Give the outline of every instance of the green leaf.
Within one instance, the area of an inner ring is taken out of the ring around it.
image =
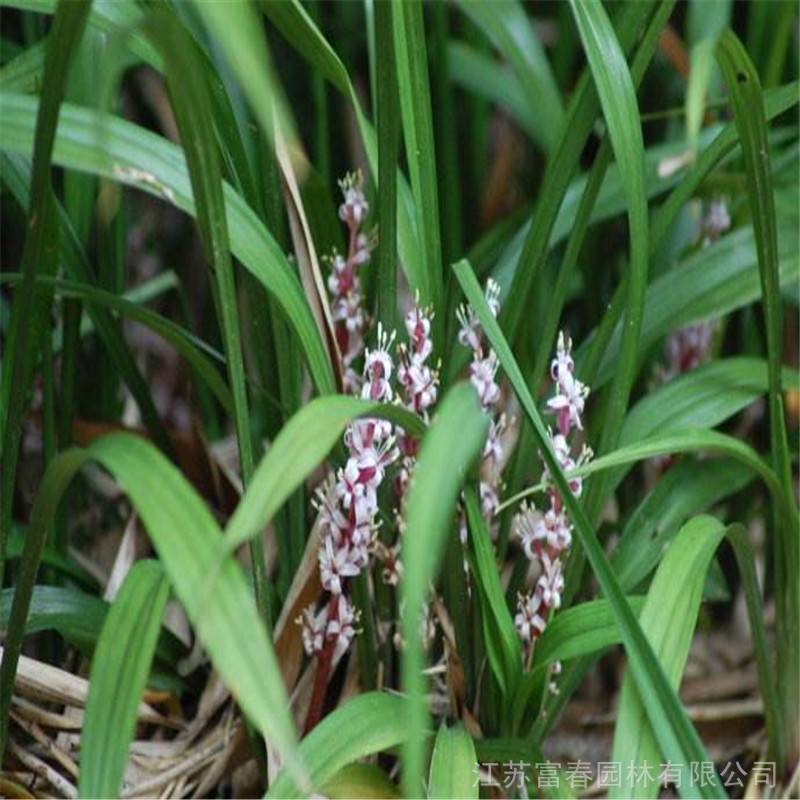
[[[522,668],[522,655],[520,643],[505,597],[500,581],[500,573],[495,558],[488,530],[474,489],[470,487],[464,493],[465,506],[474,556],[473,565],[480,594],[484,635],[491,666],[504,694],[510,697]]]
[[[352,698],[322,719],[299,745],[299,753],[308,770],[312,790],[323,785],[337,774],[343,767],[363,757],[395,747],[403,742],[408,735],[406,720],[406,700],[396,695],[378,692],[370,692]],[[285,769],[280,772],[265,797],[285,800],[306,796],[292,779],[291,775]]]
[[[446,800],[457,798],[478,800],[478,786],[474,778],[474,770],[476,762],[475,746],[472,739],[461,724],[449,728],[442,723],[436,737],[431,758],[428,792],[428,798]]]
[[[520,328],[533,287],[538,287],[538,279],[547,257],[552,230],[570,181],[577,167],[586,142],[592,130],[599,107],[597,96],[592,86],[590,72],[586,70],[578,82],[568,105],[556,148],[548,161],[530,227],[525,235],[511,287],[500,314],[502,326],[513,342],[520,334]],[[643,25],[647,23],[652,13],[652,3],[631,3],[622,5],[615,22],[620,44],[625,52],[633,47]],[[654,38],[645,36],[637,53],[645,66],[649,62],[656,45]]]
[[[433,303],[434,308],[442,314],[443,277],[436,167],[422,2],[413,1],[398,4],[393,7],[392,19],[403,135],[415,206],[417,234],[421,239],[425,284],[422,294],[423,301]]]
[[[258,15],[253,5],[249,2],[221,3],[196,2],[195,6],[222,50],[261,125],[262,129],[270,141],[274,135],[274,125],[278,124],[287,138],[294,138],[291,116],[286,107],[286,102],[275,75]]]
[[[131,568],[106,619],[93,660],[81,742],[80,795],[86,797],[118,797],[129,746],[134,736],[137,712],[155,650],[163,613],[169,594],[169,584],[161,566],[157,561],[145,560],[138,562]]]
[[[404,610],[402,615],[404,646],[402,661],[403,686],[408,696],[409,712],[406,720],[408,737],[403,752],[403,782],[407,796],[421,796],[424,747],[429,715],[424,697],[423,653],[420,638],[420,625],[423,605],[428,594],[430,583],[435,579],[448,536],[452,535],[456,499],[466,476],[466,471],[481,450],[488,426],[488,418],[481,412],[474,389],[468,384],[461,383],[453,387],[440,402],[433,422],[423,439],[407,500],[406,513],[406,531],[403,538],[401,556],[404,565],[403,598]]]
[[[620,437],[620,445],[631,444],[656,433],[663,435],[672,431],[689,427],[715,427],[755,401],[768,390],[768,368],[763,360],[749,357],[735,357],[713,361],[675,378],[642,398],[626,416]],[[787,368],[782,368],[783,380],[787,388],[800,391],[800,372]]]
[[[397,162],[400,137],[400,112],[394,47],[393,16],[394,12],[391,0],[377,0],[375,8],[375,32],[376,46],[382,54],[376,65],[376,108],[378,148],[378,168],[377,209],[380,226],[377,259],[377,317],[388,331],[395,328],[397,313],[397,278],[396,274],[397,252]]]
[[[339,770],[335,775],[320,786],[320,793],[331,800],[352,800],[356,797],[360,800],[398,800],[401,796],[397,787],[380,767],[371,764],[355,763],[346,766]]]
[[[648,235],[647,202],[644,181],[644,147],[635,90],[624,56],[600,0],[571,1],[571,6],[598,93],[612,147],[621,175],[627,198],[630,248],[624,323],[625,336],[622,341],[614,380],[606,406],[604,423],[598,449],[603,453],[616,445],[637,368],[638,339],[642,323],[648,266]],[[587,503],[590,509],[598,502],[590,497]],[[595,496],[603,497],[602,483]]]
[[[671,466],[631,514],[625,525],[611,560],[623,589],[632,589],[656,566],[666,546],[674,537],[679,527],[690,516],[707,510],[752,481],[755,475],[746,465],[733,459],[719,458],[715,459],[683,459]]]
[[[255,451],[250,419],[235,279],[230,249],[219,151],[213,133],[214,113],[209,101],[211,92],[199,59],[195,55],[189,36],[175,18],[164,7],[156,7],[147,23],[147,31],[161,52],[168,85],[190,177],[195,209],[206,258],[216,282],[216,307],[232,393],[235,427],[243,485],[248,485],[255,467]],[[271,622],[268,581],[262,539],[258,536],[250,541],[250,551],[256,601],[262,617],[268,626]],[[231,22],[236,23],[244,12],[233,10]],[[241,4],[236,4],[233,9],[242,9]]]
[[[714,73],[714,50],[718,36],[723,29],[730,24],[732,9],[731,0],[693,0],[689,5],[686,24],[687,32],[687,40],[690,47],[690,68],[684,104],[686,117],[687,140],[691,151],[696,150],[699,133],[702,126],[706,103],[706,97],[711,89],[712,96],[718,96],[720,87],[719,75]]]
[[[649,590],[640,618],[640,622],[666,670],[672,685],[677,688],[684,669],[693,637],[707,573],[720,542],[727,535],[733,543],[743,579],[771,745],[781,745],[776,740],[780,710],[775,692],[764,631],[760,597],[747,536],[740,525],[726,530],[716,518],[699,515],[683,526],[663,557]],[[612,760],[627,764],[656,766],[661,763],[661,751],[634,684],[627,674],[623,682],[616,724]],[[656,798],[659,791],[658,775],[654,772],[651,780],[633,781],[627,773],[621,787],[612,789],[610,797]],[[688,770],[683,769],[683,781],[690,778]]]
[[[283,427],[254,472],[251,483],[225,529],[226,546],[231,553],[243,542],[261,532],[286,500],[328,453],[341,438],[346,426],[354,419],[361,416],[378,416],[393,421],[414,435],[421,436],[426,428],[419,417],[395,405],[377,403],[345,396],[330,396],[313,400],[296,413]]]
[[[537,643],[535,653],[535,668],[538,669],[557,660],[567,660],[592,653],[621,642],[621,634],[612,608],[607,599],[600,599],[582,603],[560,611],[554,615]],[[645,601],[644,597],[628,595],[627,600],[635,615],[639,616]]]
[[[785,498],[779,481],[772,470],[749,445],[731,436],[710,429],[699,428],[680,431],[663,436],[657,435],[617,449],[568,474],[588,476],[596,472],[633,463],[656,456],[687,452],[708,451],[718,452],[740,461],[762,479],[774,498],[780,505],[785,514],[789,512],[790,502]]]
[[[693,636],[706,574],[713,555],[725,533],[723,525],[714,517],[698,516],[684,526],[663,557],[652,583],[640,618],[640,622],[673,687],[678,688]],[[612,760],[641,767],[648,763],[652,768],[661,763],[661,752],[632,679],[625,675],[616,721]],[[622,788],[611,788],[610,796],[638,798],[656,797],[659,789],[658,775],[653,772],[651,780],[632,781],[626,774],[622,780]],[[681,770],[683,780],[690,780],[688,766],[684,764]]]
[[[12,516],[12,501],[23,418],[40,345],[50,326],[51,293],[36,288],[36,275],[51,275],[57,270],[58,230],[50,176],[54,141],[71,59],[82,35],[90,7],[90,1],[60,3],[48,38],[41,100],[35,120],[31,120],[32,170],[29,205],[21,266],[24,281],[15,295],[6,333],[5,352],[0,390],[0,440],[2,444],[2,485],[0,489],[0,587],[3,582],[5,540]],[[0,751],[4,750],[4,737],[0,736]]]
[[[511,66],[518,86],[522,89],[527,107],[534,116],[534,127],[530,130],[536,142],[548,153],[554,149],[560,135],[564,112],[559,90],[542,46],[523,5],[517,0],[495,0],[491,4],[478,0],[459,0],[458,5],[491,41]]]
[[[81,282],[40,277],[37,282],[51,284],[58,296],[79,298],[89,306],[110,309],[127,319],[135,321],[147,327],[174,347],[198,373],[226,411],[232,411],[233,407],[231,393],[218,371],[206,356],[206,352],[216,359],[224,361],[224,357],[204,342],[176,323],[126,298]],[[20,279],[19,274],[5,273],[0,278],[0,283],[17,283]]]
[[[448,57],[453,81],[465,89],[496,104],[505,110],[534,142],[540,141],[543,137],[538,127],[540,120],[535,108],[530,105],[522,84],[511,69],[498,63],[495,59],[460,41],[450,41],[448,47]],[[479,6],[477,2],[469,2],[469,6]],[[542,120],[547,124],[547,119],[543,115]]]
[[[164,139],[130,123],[112,116],[63,104],[54,151],[54,161],[62,166],[98,175],[133,186],[168,201],[190,214],[195,212],[190,180],[182,150]],[[232,253],[277,299],[300,342],[316,387],[323,394],[333,392],[334,384],[328,353],[320,337],[300,283],[280,248],[254,212],[228,184],[223,187]],[[29,156],[37,104],[34,99],[10,93],[0,93],[0,99],[4,112],[0,121],[0,139],[5,150]],[[97,128],[103,131],[103,137],[96,137]]]
[[[639,341],[639,350],[644,352],[666,334],[694,322],[716,318],[754,302],[759,296],[759,282],[755,264],[753,229],[743,228],[722,237],[718,242],[693,254],[650,284],[646,292],[644,320]],[[789,287],[800,279],[800,265],[792,250],[796,247],[797,227],[789,224],[782,229],[781,246],[780,283]],[[613,374],[620,351],[623,327],[618,323],[603,353],[592,387],[603,385]],[[591,337],[585,341],[576,354],[576,367],[580,375],[587,362],[587,351],[595,344]]]
[[[781,375],[783,336],[777,229],[767,133],[764,98],[757,72],[742,43],[728,28],[720,36],[716,52],[728,89],[735,122],[741,143],[747,178],[747,194],[755,233],[764,317],[769,379],[769,405],[771,452],[774,468],[795,511],[796,506],[783,409]],[[786,716],[786,733],[795,749],[799,741],[798,726],[800,719],[800,690],[797,678],[800,672],[800,532],[796,513],[776,528],[775,564],[778,659],[782,666],[781,690],[782,700],[789,712]]]
[[[210,512],[178,470],[147,441],[126,433],[114,433],[97,440],[87,449],[72,448],[57,456],[47,468],[33,509],[10,617],[3,662],[0,668],[0,725],[6,725],[14,678],[33,587],[48,524],[58,508],[59,501],[72,478],[88,462],[97,461],[116,478],[132,502],[152,540],[170,582],[218,672],[256,728],[276,747],[297,779],[305,786],[305,777],[298,758],[286,692],[271,643],[265,631],[241,568],[227,552],[221,532]]]
[[[29,635],[46,630],[56,630],[69,641],[83,648],[93,649],[108,614],[108,603],[93,595],[73,589],[38,584],[33,590],[29,611],[25,625],[25,634]],[[166,663],[173,665],[186,650],[176,637],[164,630],[159,637],[155,654]],[[7,629],[14,589],[4,589],[0,595],[0,628]]]
[[[298,0],[289,0],[279,3],[262,3],[262,10],[281,33],[337,90],[341,92],[352,106],[374,180],[378,182],[378,149],[376,133],[363,112],[358,96],[342,62]],[[423,305],[432,302],[433,298],[422,243],[417,227],[417,212],[414,199],[405,177],[398,170],[397,181],[398,196],[397,211],[397,242],[400,259],[412,290],[419,290]]]
[[[687,765],[694,761],[708,760],[701,742],[643,633],[585,513],[572,494],[560,465],[554,455],[549,438],[533,399],[507,342],[486,303],[484,295],[467,261],[461,261],[453,267],[467,299],[475,311],[533,429],[537,446],[562,498],[581,545],[604,594],[609,601],[620,629],[633,676],[659,740],[662,751],[673,762]],[[724,796],[718,784],[704,788],[710,796]]]

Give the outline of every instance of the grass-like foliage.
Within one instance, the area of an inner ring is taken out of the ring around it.
[[[800,781],[800,529],[798,522],[800,303],[798,12],[795,3],[718,0],[363,0],[0,0],[0,335],[2,343],[0,394],[0,795],[7,796],[438,798],[798,796]]]

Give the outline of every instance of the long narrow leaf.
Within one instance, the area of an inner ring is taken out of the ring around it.
[[[431,582],[435,578],[447,536],[452,532],[456,499],[467,469],[481,450],[489,421],[481,411],[474,390],[470,385],[458,384],[450,390],[440,403],[436,417],[423,440],[407,501],[406,528],[401,553],[405,574],[403,585],[403,633],[405,644],[402,661],[403,685],[408,695],[407,740],[404,748],[403,779],[406,795],[415,797],[421,796],[423,767],[424,741],[428,724],[428,713],[424,698],[423,656],[420,635],[420,623],[423,605]]]
[[[137,712],[155,649],[163,613],[169,593],[169,584],[159,562],[146,560],[133,565],[106,619],[93,660],[81,745],[80,793],[84,797],[115,797],[119,795],[129,745],[133,738]]]

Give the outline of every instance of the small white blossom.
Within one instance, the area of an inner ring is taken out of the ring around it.
[[[564,588],[564,581],[560,559],[556,558],[552,560],[546,552],[541,555],[541,561],[543,568],[543,574],[538,578],[537,587],[541,591],[542,601],[548,608],[557,609],[561,606],[561,594]]]
[[[533,592],[527,595],[519,594],[518,599],[518,610],[514,620],[517,631],[524,643],[529,644],[535,640],[545,629],[547,622],[546,617],[547,609],[542,599],[538,586]]]
[[[485,409],[495,404],[500,399],[500,388],[495,379],[498,367],[498,359],[493,349],[486,358],[473,360],[470,366],[470,381],[477,392],[481,404]]]
[[[358,227],[363,223],[369,211],[369,206],[363,191],[363,174],[358,171],[347,175],[339,183],[343,196],[343,202],[339,208],[339,218],[351,227]]]
[[[316,615],[312,605],[304,610],[302,616],[297,618],[296,623],[302,626],[302,638],[304,648],[309,657],[319,652],[323,649],[325,632],[327,621],[327,607],[323,607]]]

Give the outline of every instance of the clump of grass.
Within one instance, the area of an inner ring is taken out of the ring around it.
[[[790,796],[797,788],[800,622],[797,492],[798,332],[796,9],[790,4],[564,2],[529,6],[517,0],[375,3],[265,2],[97,5],[54,1],[5,8],[0,70],[0,176],[3,198],[0,574],[2,794],[232,796],[559,796],[573,794],[656,797],[664,786],[687,797],[751,796],[766,783]],[[708,686],[724,637],[732,635],[752,697]],[[736,741],[697,721],[698,705],[706,718],[722,713],[752,726]],[[613,745],[589,723],[612,708]],[[559,734],[578,716],[579,734],[562,754]],[[617,763],[621,780],[602,783],[601,765]],[[593,688],[604,679],[618,698],[612,705]]]

